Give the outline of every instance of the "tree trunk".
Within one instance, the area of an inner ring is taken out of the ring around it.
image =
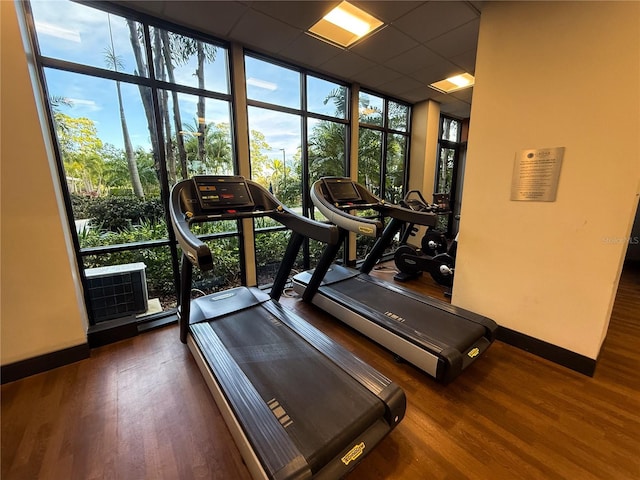
[[[172,138],[171,125],[168,108],[168,95],[166,90],[158,91],[159,112],[160,112],[162,128],[164,129],[164,139],[165,161],[169,180],[172,184],[176,182],[176,165]],[[154,27],[153,34],[154,67],[155,73],[155,77],[160,80],[166,81],[166,74],[165,63],[163,59],[162,30]]]
[[[172,91],[173,115],[176,134],[176,142],[178,149],[178,154],[180,162],[182,179],[188,178],[187,161],[187,157],[182,134],[182,126],[179,106],[178,95],[176,91]],[[163,30],[162,35],[163,49],[162,47],[163,56],[169,82],[175,84],[174,69],[171,58],[170,45],[168,32]]]
[[[154,168],[159,182],[160,180],[160,165],[159,161],[160,157],[159,153],[160,149],[155,123],[151,92],[149,88],[141,85],[138,86],[146,118],[151,141],[154,159]],[[135,73],[144,77],[148,77],[148,70],[145,63],[136,27],[135,22],[131,20],[127,20],[127,24],[129,28],[130,37],[130,41],[136,62],[137,67]]]
[[[144,197],[144,192],[141,183],[138,170],[134,152],[132,147],[127,125],[122,99],[120,86],[120,82],[116,82],[118,100],[120,113],[120,117],[126,157],[132,185],[134,193],[137,197],[142,198]]]
[[[161,108],[165,137],[165,150],[168,178],[171,185],[175,184],[177,182],[176,163],[172,141],[171,123],[169,118],[168,105],[168,94],[166,90],[159,92],[161,104]],[[180,135],[176,133],[176,137],[180,137]]]
[[[197,107],[198,137],[198,158],[201,162],[205,163],[205,128],[206,124],[205,113],[205,98],[201,96],[198,99]],[[197,68],[196,73],[198,80],[198,88],[204,90],[205,86],[204,71],[204,64],[206,59],[203,45],[201,41],[197,41]]]

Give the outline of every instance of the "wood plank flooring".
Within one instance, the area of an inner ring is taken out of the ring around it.
[[[593,378],[587,377],[497,341],[484,356],[451,384],[443,387],[410,365],[395,362],[391,354],[316,309],[291,298],[282,301],[400,385],[407,393],[408,407],[404,421],[349,475],[348,479],[526,479],[637,480],[640,476],[640,270],[625,269],[616,301],[611,325]],[[249,479],[249,475],[188,349],[178,341],[177,327],[171,326],[92,351],[89,359],[2,386],[1,475],[2,480],[58,479]],[[410,283],[414,288],[441,297],[442,290],[427,277]],[[387,269],[375,273],[386,279],[393,275]]]

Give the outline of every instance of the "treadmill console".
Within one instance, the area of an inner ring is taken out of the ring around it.
[[[322,180],[325,187],[331,199],[331,201],[337,204],[354,203],[360,202],[363,200],[360,194],[356,188],[352,180],[347,178],[331,177],[324,177]]]
[[[242,210],[253,209],[255,205],[245,180],[242,176],[227,176],[223,177],[209,176],[197,176],[192,179],[194,184],[200,206],[203,211],[237,210]]]

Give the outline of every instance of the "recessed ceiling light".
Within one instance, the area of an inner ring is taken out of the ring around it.
[[[430,84],[430,88],[431,87],[443,93],[449,93],[466,88],[473,86],[476,79],[471,75],[467,73],[462,74],[458,75]]]
[[[346,48],[352,45],[357,41],[383,26],[383,22],[344,0],[309,29],[309,33],[321,39],[333,44]]]

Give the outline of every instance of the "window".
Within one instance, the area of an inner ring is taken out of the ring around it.
[[[300,89],[300,73],[290,68],[288,68],[254,57],[247,55],[245,57],[245,71],[247,92],[247,99],[279,106],[282,107],[287,107],[299,110],[301,106]]]
[[[245,62],[250,140],[251,174],[253,179],[267,188],[285,205],[305,215],[311,215],[312,206],[306,193],[313,182],[323,176],[334,175],[346,175],[347,127],[348,90],[346,86],[310,74],[294,67],[281,65],[251,54],[245,54]],[[286,238],[281,227],[268,220],[257,221],[256,254],[259,283],[270,283],[286,248]],[[323,247],[306,241],[297,269],[308,269],[316,262]]]
[[[88,3],[32,1],[25,4],[36,54],[40,77],[47,98],[58,161],[57,165],[84,285],[86,269],[143,263],[152,313],[146,318],[153,320],[174,311],[179,283],[180,254],[165,210],[170,190],[177,182],[199,174],[233,174],[239,171],[235,148],[237,131],[249,131],[250,159],[251,178],[273,192],[285,205],[307,216],[315,215],[308,193],[312,183],[323,176],[349,176],[349,147],[353,140],[361,147],[358,175],[369,188],[386,199],[395,201],[402,195],[408,146],[410,108],[391,99],[364,92],[360,97],[360,140],[351,139],[350,85],[250,52],[244,53],[245,84],[232,89],[228,45],[197,32],[137,14],[105,1]],[[216,265],[214,276],[194,272],[196,288],[204,293],[242,283],[245,274],[241,224],[234,221],[195,226],[194,230],[211,247]],[[254,222],[258,284],[268,286],[284,253],[289,233],[280,225],[263,218]],[[307,269],[314,265],[324,246],[306,241],[295,268]],[[248,125],[238,126],[233,116],[232,91],[246,96]],[[91,296],[84,298],[91,310]],[[90,314],[91,324],[99,321]]]
[[[168,225],[164,207],[170,187],[178,181],[199,173],[233,173],[235,166],[232,137],[227,49],[222,45],[73,2],[31,2],[35,39],[58,146],[60,173],[67,193],[69,214],[76,228],[76,242],[81,270],[143,262],[151,312],[171,312],[176,303],[179,253]],[[236,223],[201,232],[221,255],[221,263],[235,266],[220,269],[217,280],[208,286],[221,289],[240,281]],[[91,323],[98,321],[91,313],[96,299],[87,294]],[[146,61],[147,57],[154,59],[151,66]]]
[[[457,185],[457,175],[460,151],[460,142],[462,126],[461,121],[445,116],[441,116],[440,123],[440,129],[436,170],[436,175],[434,193],[446,194],[449,198],[449,203],[451,212],[455,212],[455,204]],[[439,215],[438,220],[437,228],[451,236],[453,224],[453,213],[446,215]]]
[[[409,132],[409,118],[410,110],[408,106],[389,99],[366,92],[361,92],[359,102],[359,126],[358,161],[358,181],[376,195],[389,202],[398,204],[404,195],[406,165],[408,158]],[[375,240],[367,237],[360,237],[357,241],[357,258],[361,259],[366,255]]]

